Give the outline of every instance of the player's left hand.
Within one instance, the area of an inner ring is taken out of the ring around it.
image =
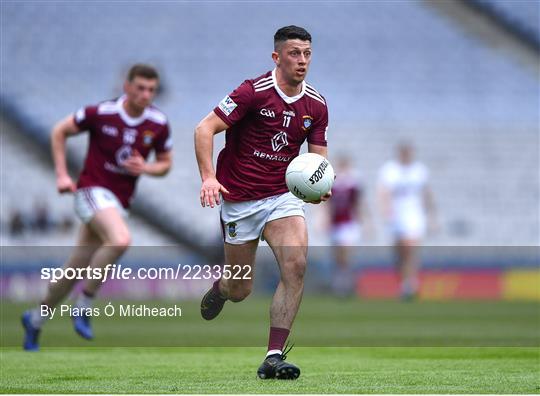
[[[332,196],[332,192],[331,191],[329,192],[323,196],[318,200],[314,201],[305,201],[305,202],[313,204],[319,204],[322,202],[328,201],[331,197]]]
[[[145,173],[146,169],[146,163],[144,159],[140,153],[136,150],[134,150],[129,158],[124,161],[122,165],[131,175],[135,176],[139,176],[144,173]]]

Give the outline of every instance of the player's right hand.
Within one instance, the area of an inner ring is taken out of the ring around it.
[[[212,209],[216,204],[219,205],[220,203],[220,193],[230,194],[228,193],[230,192],[213,177],[209,177],[203,181],[200,194],[200,198],[202,207],[210,206]]]
[[[75,183],[73,181],[69,175],[64,175],[66,176],[58,176],[56,181],[57,187],[58,192],[62,194],[63,193],[72,193],[76,192],[77,188]]]

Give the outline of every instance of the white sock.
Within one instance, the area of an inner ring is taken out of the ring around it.
[[[269,350],[266,355],[266,357],[277,354],[281,355],[282,353],[282,351],[280,350]]]
[[[93,307],[93,303],[94,299],[93,297],[90,297],[83,293],[81,293],[78,297],[76,301],[75,306],[78,308],[84,308],[84,309]]]
[[[41,328],[44,322],[48,319],[49,315],[42,316],[41,313],[41,307],[37,307],[39,308],[32,309],[30,312],[30,321],[31,325],[35,328]]]

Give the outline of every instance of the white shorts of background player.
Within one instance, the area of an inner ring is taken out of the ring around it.
[[[81,188],[76,191],[74,203],[75,207],[75,212],[83,223],[88,223],[94,216],[97,212],[106,208],[112,207],[116,208],[123,217],[127,217],[128,213],[122,205],[116,195],[111,191],[105,188],[95,186],[97,187],[91,187]]]
[[[418,214],[404,214],[406,215],[397,216],[390,222],[390,231],[394,240],[402,240],[407,239],[416,240],[420,240],[424,238],[426,231],[426,219],[424,215]]]

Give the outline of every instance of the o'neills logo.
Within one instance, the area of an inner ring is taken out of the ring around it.
[[[329,162],[325,159],[319,166],[318,168],[309,179],[312,185],[320,181],[322,178],[325,172],[325,170],[328,166]]]
[[[292,159],[291,158],[290,156],[281,156],[273,154],[269,154],[262,152],[258,150],[254,150],[253,155],[260,158],[275,161],[288,162]]]

